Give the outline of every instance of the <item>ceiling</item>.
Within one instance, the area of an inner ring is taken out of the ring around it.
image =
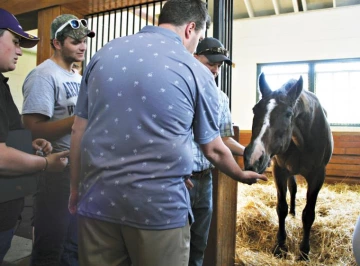
[[[279,15],[289,13],[304,12],[314,10],[329,8],[335,8],[360,4],[360,0],[234,0],[234,19],[238,19],[259,17],[264,16]]]
[[[315,10],[330,8],[340,8],[345,6],[360,5],[360,0],[233,0],[234,6],[234,19],[239,19],[252,18],[277,15]],[[64,3],[65,7],[71,10],[81,11],[86,15],[117,8],[117,4],[120,1],[114,0],[82,0],[80,1],[75,1]],[[37,11],[33,11],[16,16],[25,30],[37,29]],[[210,14],[213,10],[213,0],[208,0]],[[149,0],[141,0],[139,1],[132,1],[135,2],[153,2]],[[125,4],[123,0],[122,5]]]

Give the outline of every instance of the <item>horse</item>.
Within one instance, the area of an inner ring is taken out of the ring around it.
[[[277,206],[278,224],[277,241],[272,253],[278,257],[286,257],[288,250],[286,239],[285,220],[288,214],[288,205],[286,200],[287,188],[290,193],[290,214],[295,216],[295,203],[297,188],[295,175],[300,175],[304,177],[308,185],[307,190],[306,205],[302,213],[302,219],[303,231],[298,260],[309,261],[310,241],[310,233],[315,217],[315,207],[319,191],[324,183],[326,172],[326,166],[332,156],[333,146],[333,138],[325,109],[321,105],[315,94],[303,89],[303,81],[302,76],[297,80],[291,79],[280,88],[273,91],[266,82],[265,75],[261,72],[258,83],[262,97],[253,108],[253,120],[251,141],[246,147],[244,153],[244,166],[246,170],[251,170],[262,174],[273,160],[273,166],[272,170],[277,192]]]

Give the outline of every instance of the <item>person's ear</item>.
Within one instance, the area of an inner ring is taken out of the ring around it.
[[[61,44],[59,40],[55,39],[54,40],[53,38],[52,43],[56,49],[61,49]]]
[[[185,36],[187,39],[190,38],[191,34],[195,31],[196,26],[195,22],[191,22],[188,24],[187,25],[185,29]]]

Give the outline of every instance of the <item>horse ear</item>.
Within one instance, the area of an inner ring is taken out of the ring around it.
[[[265,79],[265,74],[263,73],[261,73],[259,77],[259,89],[262,95],[262,98],[264,98],[272,93],[272,91],[267,83]]]
[[[299,97],[303,89],[303,80],[301,75],[299,79],[293,86],[291,86],[287,91],[287,92],[292,104],[293,103],[294,104]]]

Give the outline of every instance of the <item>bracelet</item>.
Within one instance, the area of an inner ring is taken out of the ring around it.
[[[46,157],[42,157],[44,158],[46,163],[44,169],[43,167],[42,171],[46,171],[48,166],[48,161]]]

